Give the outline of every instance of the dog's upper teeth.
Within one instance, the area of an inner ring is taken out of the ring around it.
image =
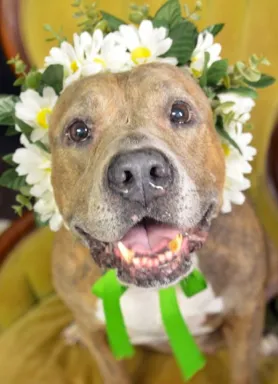
[[[178,253],[180,250],[182,245],[183,239],[183,238],[182,234],[178,234],[175,238],[168,243],[168,247],[172,252],[173,253]]]
[[[120,253],[123,258],[127,263],[131,263],[133,258],[134,258],[135,254],[135,252],[127,248],[122,242],[118,242],[118,248],[120,252]]]

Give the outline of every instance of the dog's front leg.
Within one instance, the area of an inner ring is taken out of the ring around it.
[[[263,295],[262,295],[256,299],[257,302],[250,306],[250,302],[246,303],[247,310],[244,315],[234,315],[228,318],[223,327],[223,332],[227,343],[230,359],[231,384],[251,384],[258,383],[257,370],[257,366],[260,349],[259,347],[262,334],[264,315]],[[250,299],[255,301],[255,298]]]
[[[79,330],[79,334],[83,344],[87,347],[89,351],[95,360],[98,366],[101,375],[103,379],[103,384],[131,384],[131,381],[124,366],[122,362],[117,361],[112,354],[108,345],[105,332],[104,330],[98,330],[92,331],[87,328],[84,324],[77,323]]]

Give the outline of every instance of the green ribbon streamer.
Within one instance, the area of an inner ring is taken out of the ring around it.
[[[160,305],[162,320],[174,354],[183,376],[186,380],[190,379],[196,373],[205,366],[205,360],[188,329],[180,312],[176,295],[176,291],[175,287],[171,287],[159,290]]]
[[[198,371],[203,368],[205,364],[205,360],[197,346],[184,321],[180,312],[177,300],[175,287],[170,287],[159,291],[160,306],[162,319],[172,349],[185,380],[189,379]],[[92,288],[92,293],[103,300],[103,305],[105,316],[107,333],[110,346],[114,355],[118,359],[129,358],[133,356],[135,351],[130,342],[125,325],[120,305],[120,297],[128,288],[121,285],[118,280],[115,270],[110,270],[95,283]],[[204,290],[207,286],[206,282],[200,271],[194,270],[187,278],[183,279],[180,283],[181,288],[186,296],[190,297]]]
[[[135,351],[130,342],[125,325],[120,305],[120,298],[127,288],[122,286],[118,281],[115,270],[110,270],[97,281],[92,288],[92,293],[103,300],[103,304],[106,322],[107,332],[109,343],[113,353],[116,359],[120,359],[132,357],[134,355]]]
[[[196,269],[192,271],[192,272],[187,278],[183,279],[180,283],[180,285],[184,293],[187,297],[191,297],[198,293],[207,288],[207,284],[205,279],[201,272]]]

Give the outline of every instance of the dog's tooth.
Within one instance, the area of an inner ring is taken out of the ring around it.
[[[134,257],[132,261],[135,266],[139,266],[140,264],[140,259],[137,257],[135,257],[135,259]]]
[[[151,259],[147,260],[147,264],[148,268],[152,268],[153,266],[153,261],[154,260]]]
[[[183,238],[182,234],[178,234],[174,239],[169,242],[168,246],[172,253],[178,253],[180,250],[182,245],[183,239]]]
[[[159,262],[158,258],[155,258],[153,261],[153,265],[154,267],[158,267],[159,266]]]
[[[135,255],[135,252],[131,250],[128,249],[122,242],[118,242],[118,248],[121,254],[121,255],[125,261],[129,264],[131,263]]]
[[[165,251],[165,257],[167,261],[171,261],[173,257],[173,253],[171,251],[167,251],[166,253]]]
[[[148,258],[147,257],[143,257],[141,261],[141,264],[144,266],[146,266],[148,262]]]
[[[158,257],[160,263],[164,263],[166,260],[166,256],[163,254],[159,254]]]

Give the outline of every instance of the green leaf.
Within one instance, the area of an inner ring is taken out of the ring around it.
[[[237,144],[230,136],[226,130],[224,129],[223,120],[221,116],[217,116],[217,119],[215,125],[216,130],[220,136],[226,140],[227,141],[241,153],[239,154],[242,154],[241,150]]]
[[[184,65],[189,61],[196,46],[197,39],[198,33],[195,25],[187,20],[183,20],[182,22],[174,26],[169,32],[169,36],[173,41],[172,45],[170,49],[164,56],[166,57],[173,56],[177,58],[179,65]]]
[[[218,35],[221,31],[225,25],[226,24],[220,23],[219,24],[215,24],[208,27],[204,29],[204,31],[208,31],[209,32],[214,36]]]
[[[5,133],[6,136],[13,136],[18,135],[21,133],[17,131],[14,126],[13,127],[12,125],[8,127]]]
[[[153,19],[155,23],[162,22],[166,22],[170,27],[171,28],[181,23],[182,21],[182,17],[180,4],[178,0],[167,0],[156,13]]]
[[[0,96],[0,125],[14,125],[15,113],[15,105],[19,98],[15,96]]]
[[[21,217],[23,212],[23,207],[20,205],[13,205],[12,208],[17,215]]]
[[[13,85],[15,86],[19,86],[23,85],[25,81],[25,77],[23,76],[18,77],[14,82]]]
[[[107,21],[109,26],[112,31],[118,30],[120,25],[125,24],[127,24],[124,21],[106,12],[102,11],[101,12],[103,19]]]
[[[235,65],[236,70],[248,81],[255,82],[259,81],[261,74],[257,69],[251,68],[246,66],[245,63],[238,61]]]
[[[30,71],[27,75],[25,80],[25,84],[26,88],[36,89],[34,90],[38,89],[42,78],[42,74],[40,72],[36,71]]]
[[[59,95],[63,88],[63,84],[64,70],[62,65],[60,64],[55,64],[48,66],[41,76],[41,87],[48,86],[52,87],[55,91],[57,95]]]
[[[38,213],[34,212],[35,222],[36,226],[40,228],[41,227],[45,227],[47,224],[47,222],[43,222],[40,218],[40,215]]]
[[[165,28],[168,30],[170,29],[170,27],[168,23],[164,20],[154,20],[153,22],[153,26],[156,28],[164,27]]]
[[[16,166],[16,163],[12,160],[13,154],[13,153],[6,155],[2,157],[2,160],[8,164],[12,166]]]
[[[212,86],[213,85],[217,85],[220,80],[227,74],[228,66],[228,60],[224,59],[225,60],[219,60],[213,63],[210,67],[207,72],[207,84]]]
[[[20,188],[25,185],[26,185],[25,176],[19,176],[14,168],[10,169],[9,169],[3,173],[0,177],[0,186],[8,188],[15,190],[20,190]]]
[[[202,88],[206,86],[207,84],[207,72],[208,72],[207,68],[210,57],[210,54],[207,52],[205,52],[204,66],[203,69],[202,75],[199,80],[199,84]]]
[[[244,97],[249,97],[253,99],[256,99],[258,96],[257,92],[254,90],[250,88],[246,87],[240,87],[236,88],[231,88],[227,90],[226,90],[222,93],[227,92],[232,92]]]
[[[28,140],[30,139],[30,136],[33,130],[34,129],[23,121],[17,118],[15,118],[15,121],[16,123],[19,127],[22,133],[24,133]]]
[[[17,194],[19,195],[16,195],[16,200],[22,207],[26,207],[28,210],[32,210],[32,205],[30,201],[30,198],[27,197],[21,194]]]
[[[262,74],[260,80],[256,81],[258,82],[245,81],[247,84],[253,87],[258,88],[264,88],[269,86],[275,83],[276,79],[272,76],[264,74]]]

